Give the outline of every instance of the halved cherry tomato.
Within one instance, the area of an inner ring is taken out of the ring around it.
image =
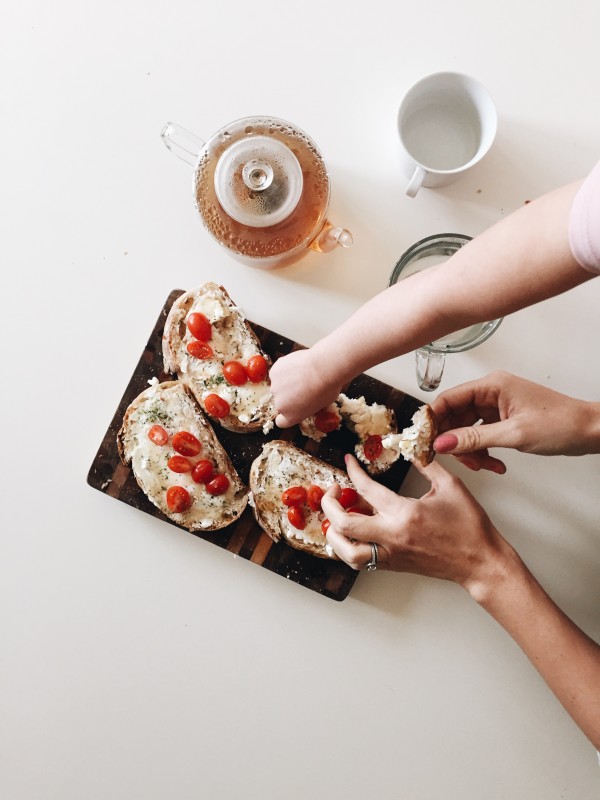
[[[189,472],[192,468],[190,461],[182,456],[178,455],[174,455],[168,460],[167,465],[170,470],[177,473],[182,473]]]
[[[230,412],[230,406],[227,401],[216,394],[209,394],[204,400],[206,412],[217,419],[222,419],[228,416]]]
[[[168,433],[162,426],[155,424],[149,429],[148,433],[148,437],[153,443],[161,446],[167,443],[168,439]]]
[[[356,490],[352,488],[343,488],[340,495],[339,500],[340,505],[345,509],[347,509],[355,505],[358,499],[358,494]]]
[[[207,483],[205,487],[207,492],[212,495],[220,495],[226,492],[229,487],[230,482],[226,475],[222,474],[217,474],[212,480]]]
[[[244,385],[248,379],[248,375],[244,366],[239,361],[228,361],[223,366],[223,374],[228,383],[238,386]]]
[[[204,342],[208,342],[212,336],[212,327],[210,322],[206,316],[199,312],[192,312],[187,319],[187,326],[191,334],[198,340]]]
[[[338,429],[340,422],[340,418],[335,412],[327,409],[321,409],[315,416],[314,421],[315,427],[320,431],[324,433],[328,433]]]
[[[364,515],[371,515],[371,513],[368,509],[359,507],[352,507],[347,509],[348,514],[349,513],[356,513]]]
[[[262,355],[258,354],[249,358],[246,365],[246,369],[249,380],[254,383],[257,383],[265,379],[268,371],[268,364],[265,358]]]
[[[211,358],[213,355],[213,349],[206,343],[199,340],[192,340],[187,345],[186,349],[189,354],[196,358],[204,360]]]
[[[176,452],[184,456],[195,456],[199,454],[202,448],[200,441],[194,435],[187,431],[179,431],[173,436],[172,445]]]
[[[207,483],[212,480],[214,473],[214,468],[211,462],[205,459],[201,459],[192,467],[192,478],[197,483]]]
[[[305,502],[307,495],[306,489],[301,486],[294,486],[285,490],[282,495],[282,500],[283,504],[290,507],[302,505]]]
[[[321,527],[322,532],[325,537],[326,535],[331,523],[329,519],[325,518],[322,522]]]
[[[170,486],[166,493],[166,501],[169,509],[174,512],[180,513],[189,509],[192,504],[192,498],[188,491],[184,487],[178,486]]]
[[[311,485],[308,489],[306,493],[307,503],[310,509],[314,511],[321,511],[321,501],[324,494],[324,490],[320,487],[316,485]]]
[[[287,515],[289,522],[296,528],[300,530],[304,529],[306,524],[305,519],[304,512],[302,508],[298,506],[293,506],[288,508]]]
[[[382,439],[381,435],[371,435],[366,439],[363,447],[365,456],[370,461],[375,461],[381,454],[383,450]]]

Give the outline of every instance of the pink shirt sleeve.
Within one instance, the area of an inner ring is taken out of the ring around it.
[[[576,195],[571,209],[569,221],[569,241],[572,253],[578,263],[584,268],[590,271],[600,273],[600,161],[584,181]]]

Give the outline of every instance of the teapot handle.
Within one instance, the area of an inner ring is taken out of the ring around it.
[[[194,134],[186,129],[174,123],[167,122],[161,132],[161,137],[166,147],[177,156],[184,161],[194,167],[205,144],[204,141]]]
[[[327,253],[339,246],[346,248],[352,246],[353,242],[352,234],[346,229],[339,227],[334,227],[327,219],[321,231],[309,246],[313,250],[317,252]]]

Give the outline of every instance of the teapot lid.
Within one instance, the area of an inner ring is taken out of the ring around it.
[[[286,144],[270,136],[257,135],[245,137],[231,144],[220,157],[215,170],[214,180],[216,195],[225,212],[239,223],[251,227],[266,227],[274,225],[286,219],[296,207],[302,194],[303,182],[302,170],[297,158]]]

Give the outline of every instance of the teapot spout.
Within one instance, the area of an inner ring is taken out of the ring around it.
[[[326,253],[330,252],[339,246],[345,248],[351,247],[353,243],[353,238],[351,233],[347,229],[333,226],[328,222],[326,222],[321,232],[310,245],[311,249],[320,252]]]

